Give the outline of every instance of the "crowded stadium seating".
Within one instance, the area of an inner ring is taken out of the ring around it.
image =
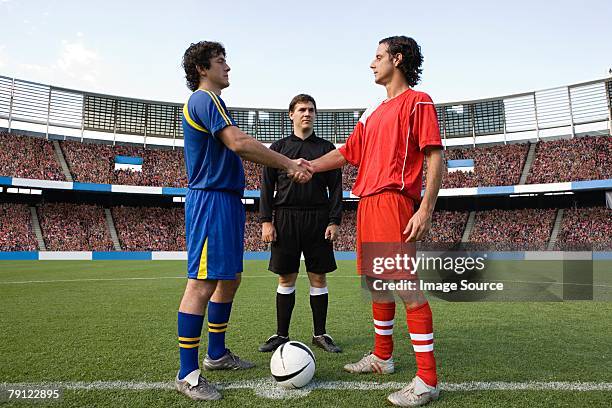
[[[184,209],[180,208],[138,207],[119,206],[111,209],[115,227],[123,251],[185,251],[185,232]]]
[[[446,149],[445,156],[446,160],[474,159],[474,172],[457,171],[453,172],[444,172],[443,179],[442,188],[457,188],[466,187],[489,186],[515,185],[519,183],[520,177],[522,172],[529,147],[528,143],[494,146],[470,148],[458,148]]]
[[[30,210],[26,204],[0,203],[0,251],[33,251],[38,250],[35,235],[32,229]]]
[[[45,245],[49,251],[111,251],[113,247],[106,223],[103,208],[95,205],[64,203],[48,203],[41,205],[38,209],[38,215]]]
[[[590,208],[585,208],[565,209],[562,224],[556,243],[556,248],[562,250],[591,249],[596,250],[612,250],[612,210],[605,207],[594,207]]]
[[[483,244],[486,249],[507,250],[545,250],[547,246],[553,226],[556,213],[556,209],[531,209],[503,210],[496,209],[487,211],[480,211],[476,213],[475,223],[469,239],[471,243]]]
[[[179,187],[186,187],[187,183],[182,149],[147,148],[119,145],[115,146],[97,143],[62,141],[60,144],[74,181],[95,183]],[[612,178],[612,136],[593,136],[549,141],[541,141],[537,143],[535,158],[529,173],[527,183],[545,183]],[[480,147],[448,148],[445,153],[446,160],[474,159],[474,172],[444,172],[442,188],[513,185],[518,184],[524,165],[529,145],[525,143]],[[0,132],[0,155],[6,156],[0,162],[0,175],[51,180],[66,180],[54,153],[52,143],[43,139]],[[244,162],[247,190],[259,190],[261,186],[261,166],[250,162]],[[143,159],[142,171],[114,170],[115,155],[139,157]],[[343,167],[343,190],[350,191],[357,175],[357,168],[348,165]]]
[[[434,211],[432,218],[432,227],[423,239],[424,242],[439,243],[455,243],[460,242],[462,237],[469,214],[468,212],[454,211]]]
[[[612,136],[600,136],[598,137],[578,137],[553,141],[539,142],[536,149],[536,155],[526,183],[547,183],[586,180],[612,179]]]
[[[43,139],[32,137],[21,136],[0,132],[0,176],[4,176],[65,181],[66,179],[55,156],[52,143]]]
[[[118,145],[114,146],[90,143],[70,142],[61,142],[62,149],[74,180],[80,182],[153,186],[185,187],[187,183],[185,168],[182,150],[158,149],[147,149],[139,147]],[[115,162],[115,156],[126,156],[143,158],[142,171],[114,170]]]

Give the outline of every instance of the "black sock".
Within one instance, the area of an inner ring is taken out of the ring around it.
[[[310,303],[312,312],[314,329],[314,335],[317,336],[326,334],[326,322],[328,306],[328,291],[327,287],[323,288],[318,288],[310,287]]]
[[[288,337],[290,322],[292,313],[295,303],[295,287],[283,287],[279,286],[277,289],[276,300],[277,324],[277,335],[285,337]]]

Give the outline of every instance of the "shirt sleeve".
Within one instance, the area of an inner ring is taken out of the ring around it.
[[[426,147],[431,146],[442,146],[436,110],[431,98],[427,94],[423,94],[423,98],[415,104],[414,111],[412,115],[412,133],[415,135],[419,145],[419,149],[422,150]]]
[[[274,193],[278,176],[278,171],[276,168],[268,167],[263,167],[262,174],[262,179],[260,195],[260,222],[272,222]],[[273,143],[270,147],[271,150],[278,151],[279,149],[277,144]]]
[[[228,126],[237,126],[226,107],[222,99],[211,91],[207,91],[201,90],[190,100],[189,113],[193,121],[197,124],[202,126],[210,133],[216,137],[221,130]]]
[[[347,161],[354,166],[359,167],[361,161],[362,149],[363,145],[362,144],[363,138],[365,131],[365,127],[360,118],[360,120],[356,126],[344,145],[339,148],[338,150]]]

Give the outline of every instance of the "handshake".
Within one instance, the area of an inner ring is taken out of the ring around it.
[[[311,180],[314,170],[312,165],[309,161],[299,158],[301,159],[291,160],[291,164],[286,169],[288,177],[292,179],[292,181],[300,183],[306,183]]]

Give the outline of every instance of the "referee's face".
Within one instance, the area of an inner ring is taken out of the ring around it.
[[[314,122],[316,118],[316,111],[314,105],[310,102],[298,102],[295,106],[293,111],[289,113],[290,118],[293,123],[294,130],[302,132],[306,132],[310,130],[314,127]]]

